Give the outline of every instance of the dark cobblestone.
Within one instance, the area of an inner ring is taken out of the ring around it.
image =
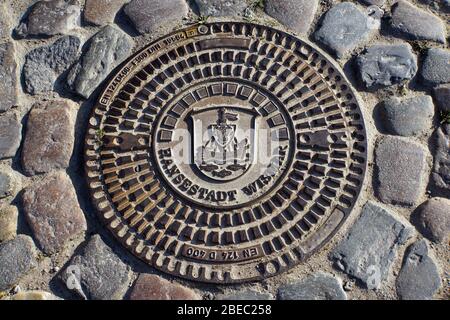
[[[396,282],[397,293],[402,300],[430,300],[436,292],[441,286],[441,282],[439,272],[436,264],[433,258],[429,254],[429,249],[425,240],[420,240],[409,247],[407,252],[401,269]]]
[[[387,210],[373,202],[368,202],[365,205],[359,218],[351,228],[345,238],[332,252],[332,258],[335,262],[337,267],[351,276],[359,279],[370,289],[378,289],[387,277],[393,262],[397,255],[398,246],[403,244],[414,234],[414,228]]]
[[[367,49],[367,52],[357,57],[357,66],[360,78],[363,81],[367,88],[374,88],[384,86],[390,86],[401,82],[413,78],[417,71],[417,57],[413,54],[410,46],[406,44],[400,45],[390,45],[378,44]]]
[[[24,235],[19,235],[14,239],[0,244],[0,291],[4,291],[11,288],[11,287],[19,282],[21,278],[29,272],[33,268],[37,266],[36,257],[37,253],[32,239],[28,236]]]
[[[79,48],[81,43],[79,38],[72,36],[66,36],[59,39],[49,46],[41,47],[33,50],[27,54],[23,71],[25,85],[27,93],[34,94],[52,91],[56,80],[61,73],[68,69],[75,61],[79,53]]]

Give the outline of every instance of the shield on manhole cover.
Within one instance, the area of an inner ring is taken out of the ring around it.
[[[364,120],[353,90],[337,66],[317,48],[308,42],[272,28],[245,23],[212,23],[180,30],[149,45],[129,59],[111,79],[99,98],[90,118],[86,139],[85,160],[87,178],[92,197],[101,217],[112,232],[132,253],[154,267],[170,274],[193,280],[221,283],[231,283],[260,279],[280,273],[309,257],[332,237],[348,216],[356,201],[363,183],[367,161],[367,144]]]

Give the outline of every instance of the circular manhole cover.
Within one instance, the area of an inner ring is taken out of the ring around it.
[[[85,154],[89,188],[100,215],[114,235],[135,255],[162,271],[189,279],[208,282],[229,283],[260,279],[282,272],[307,258],[331,238],[349,214],[360,192],[366,171],[367,145],[364,121],[354,93],[337,66],[311,44],[286,33],[268,27],[244,23],[212,23],[180,30],[149,45],[135,55],[114,75],[101,95],[89,121]]]

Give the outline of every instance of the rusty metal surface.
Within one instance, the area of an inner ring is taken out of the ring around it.
[[[100,216],[114,235],[135,255],[152,266],[167,273],[193,280],[218,283],[233,283],[260,279],[278,274],[302,261],[315,252],[332,237],[348,216],[355,203],[363,183],[367,162],[367,143],[364,121],[353,91],[338,67],[310,43],[272,28],[245,23],[212,23],[180,30],[149,45],[129,59],[112,78],[99,98],[91,116],[86,137],[85,166],[89,189]]]

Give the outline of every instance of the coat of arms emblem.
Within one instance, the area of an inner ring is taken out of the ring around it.
[[[229,107],[221,107],[195,112],[192,115],[194,130],[193,138],[194,142],[194,162],[199,170],[205,175],[213,179],[220,180],[232,180],[244,174],[250,166],[254,159],[255,139],[255,125],[256,111]]]

